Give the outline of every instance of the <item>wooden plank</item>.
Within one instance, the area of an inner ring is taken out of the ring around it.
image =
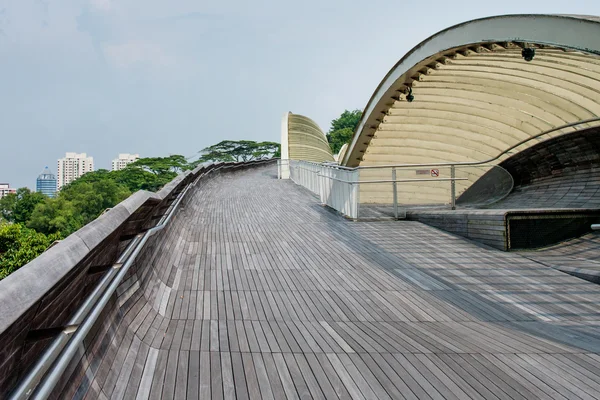
[[[222,400],[224,397],[223,381],[223,377],[221,367],[221,358],[219,352],[210,352],[210,379],[211,395],[211,399],[216,400]]]
[[[169,351],[165,350],[158,350],[158,357],[155,366],[155,372],[152,381],[149,399],[161,399],[162,397],[163,386],[164,382]]]
[[[199,386],[200,384],[200,352],[197,350],[191,350],[189,353],[189,364],[187,374],[187,391],[184,398],[194,400],[200,398]]]
[[[249,393],[248,386],[246,382],[246,375],[244,363],[242,358],[242,354],[238,352],[231,352],[231,363],[233,370],[234,385],[235,397],[242,400],[250,398]],[[255,381],[252,381],[252,384],[255,384]]]
[[[211,398],[211,353],[203,350],[200,354],[200,370],[199,395],[200,399],[207,399]]]
[[[146,359],[142,376],[137,393],[136,400],[146,399],[150,397],[150,392],[152,385],[152,381],[155,375],[155,370],[157,362],[159,355],[159,350],[153,348],[149,348],[148,355]],[[156,378],[158,381],[158,376]]]
[[[255,368],[257,378],[258,382],[260,388],[261,398],[273,400],[274,398],[273,390],[269,381],[268,373],[261,354],[259,353],[252,353],[252,362]],[[253,394],[256,390],[255,387]],[[279,399],[280,397],[276,397]]]

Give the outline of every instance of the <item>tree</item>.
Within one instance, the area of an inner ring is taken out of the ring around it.
[[[132,167],[128,168],[112,172],[111,178],[116,182],[128,188],[131,192],[135,192],[141,190],[157,191],[172,179],[172,172],[162,175],[158,175],[140,168]]]
[[[13,214],[15,206],[17,201],[17,197],[15,193],[11,193],[6,195],[0,199],[0,215],[4,220],[9,222],[13,222]]]
[[[16,194],[9,194],[0,199],[0,213],[3,219],[10,222],[17,223],[25,223],[29,218],[34,209],[37,204],[43,202],[46,196],[41,193],[33,192],[28,188],[24,187],[17,189]]]
[[[56,240],[60,239],[60,235],[46,235],[24,227],[20,224],[6,224],[0,224],[0,279],[2,279],[19,268],[32,260],[42,253]]]
[[[142,158],[128,165],[127,168],[138,168],[152,173],[156,175],[169,175],[173,177],[181,172],[192,168],[192,165],[188,163],[185,157],[181,155],[172,155],[168,157],[164,157]]]
[[[362,111],[357,109],[352,111],[345,110],[337,119],[332,120],[330,129],[326,135],[333,153],[336,155],[344,144],[349,143],[355,131],[362,116]]]
[[[335,154],[339,153],[340,150],[343,145],[350,142],[354,133],[353,129],[349,127],[344,127],[344,128],[334,131],[330,135],[329,133],[328,139],[330,143],[330,147],[332,148],[332,152]]]
[[[110,171],[103,169],[87,173],[65,187],[63,190],[67,189],[72,185],[76,185],[84,183],[91,183],[107,181],[113,181],[124,186],[132,193],[141,190],[157,191],[176,176],[176,172],[172,172],[176,168],[180,168],[181,164],[176,160],[177,166],[172,162],[162,162],[158,159],[147,159],[146,165],[140,165],[128,166],[123,169],[115,171]],[[192,167],[186,162],[184,168],[188,169]]]
[[[28,222],[27,226],[45,234],[59,233],[63,236],[67,236],[98,217],[103,211],[114,206],[131,195],[131,192],[124,186],[111,179],[103,179],[90,182],[76,180],[62,189],[57,197],[53,199],[48,199],[43,203],[37,205]]]
[[[28,222],[27,227],[34,229],[38,232],[46,234],[56,234],[65,237],[74,232],[82,226],[84,221],[81,215],[78,214],[72,203],[61,196],[54,198],[49,198],[43,203],[37,205]]]
[[[206,162],[243,162],[263,159],[267,159],[280,156],[280,144],[273,142],[258,142],[245,140],[239,141],[224,140],[214,145],[204,148],[201,152],[201,157],[195,163],[195,165]]]
[[[105,210],[112,207],[130,196],[131,192],[124,186],[112,180],[105,180],[89,183],[76,181],[67,187],[62,189],[59,196],[67,201],[71,202],[78,215],[82,217],[84,225],[95,219]]]

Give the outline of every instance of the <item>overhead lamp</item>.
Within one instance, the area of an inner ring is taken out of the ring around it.
[[[408,102],[412,102],[414,99],[414,95],[412,93],[412,88],[410,87],[408,87],[408,94],[406,95],[406,99]]]
[[[522,57],[523,57],[525,61],[529,62],[532,61],[535,55],[535,49],[533,48],[523,48],[522,51]]]

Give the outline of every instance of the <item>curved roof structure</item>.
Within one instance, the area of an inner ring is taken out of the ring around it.
[[[335,161],[325,135],[316,122],[307,117],[289,112],[284,115],[282,121],[282,151],[281,158],[286,159],[310,161],[316,162],[331,161]]]
[[[469,21],[444,30],[423,41],[402,58],[385,77],[369,101],[349,148],[340,164],[351,167],[373,165],[481,161],[494,157],[520,141],[559,126],[600,116],[600,41],[600,17],[557,15],[508,15]],[[534,58],[528,62],[523,58],[529,54]],[[407,101],[408,94],[414,97],[413,102]]]
[[[39,174],[37,180],[52,180],[56,179],[55,175],[53,174],[52,173],[47,166],[46,166],[40,175]]]
[[[336,157],[336,161],[341,162],[343,159],[348,148],[348,143],[345,143],[340,149],[338,153],[335,157]]]

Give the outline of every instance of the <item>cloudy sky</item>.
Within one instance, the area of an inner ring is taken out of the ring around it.
[[[47,164],[56,173],[56,160],[68,151],[85,152],[94,157],[96,168],[109,168],[111,159],[121,152],[139,153],[143,156],[192,155],[204,147],[224,139],[279,140],[280,115],[289,110],[310,116],[327,131],[330,121],[346,109],[363,108],[382,78],[398,59],[420,41],[446,27],[472,18],[511,13],[564,13],[600,15],[600,0],[571,0],[437,1],[409,3],[400,1],[306,0],[223,0],[210,2],[193,0],[0,0],[0,182],[9,182],[13,187],[34,186],[36,177]]]

